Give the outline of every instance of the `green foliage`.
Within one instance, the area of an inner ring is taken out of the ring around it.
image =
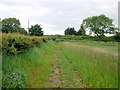
[[[82,24],[84,28],[85,29],[89,29],[93,32],[94,32],[95,35],[100,38],[103,36],[106,36],[103,34],[107,33],[111,34],[114,33],[115,29],[113,28],[115,28],[113,24],[112,23],[113,20],[108,17],[107,17],[104,15],[98,15],[100,16],[95,16],[89,17],[83,20]]]
[[[85,35],[78,36],[74,36],[68,35],[62,36],[62,35],[56,38],[54,36],[53,39],[59,41],[57,40],[62,41],[76,41],[85,40],[94,41],[98,41],[111,42],[117,42],[115,41],[119,42],[120,38],[119,37],[113,36],[107,36],[109,37],[104,36],[100,38],[96,36],[91,36],[87,35],[83,36]],[[116,37],[116,39],[114,38]]]
[[[18,19],[14,18],[6,18],[2,20],[2,32],[8,33],[9,32],[17,32],[19,30],[20,26],[20,21]]]
[[[84,25],[81,25],[79,31],[78,30],[77,35],[81,35],[85,36],[85,30],[83,26]]]
[[[85,31],[83,26],[82,25],[78,32],[76,31],[75,30],[73,26],[73,28],[69,28],[69,27],[64,31],[65,35],[73,35],[77,36],[81,35],[85,35]]]
[[[34,47],[22,53],[18,54],[13,57],[13,55],[11,55],[3,54],[2,67],[3,72],[2,73],[2,80],[3,88],[34,88],[44,88],[46,87],[46,83],[48,79],[50,71],[51,71],[51,66],[53,58],[52,56],[53,54],[53,50],[54,46],[52,40],[51,42],[45,43],[40,44],[39,47]]]
[[[23,28],[21,28],[21,25],[19,19],[13,18],[6,18],[2,20],[2,31],[3,33],[7,33],[11,32],[11,33],[15,32],[19,32],[23,34],[27,34],[27,31]]]
[[[14,70],[10,72],[6,72],[7,74],[4,78],[3,76],[2,87],[5,88],[24,88],[26,83],[26,76],[18,70]]]
[[[18,33],[12,34],[14,33],[10,34],[2,34],[2,51],[6,53],[15,55],[16,54],[24,51],[29,49],[30,48],[34,46],[36,46],[44,41],[44,43],[46,38],[42,37],[44,38],[38,37],[34,37],[26,36]]]
[[[32,36],[43,36],[43,32],[41,26],[37,24],[33,26],[30,27],[32,28],[29,28],[29,34]]]
[[[28,33],[24,28],[20,28],[19,31],[22,35],[23,34],[28,35]]]
[[[115,40],[119,42],[120,42],[120,32],[116,32],[114,36]]]
[[[65,31],[65,35],[76,35],[76,31],[75,30],[73,26],[73,28],[69,28],[69,26]]]

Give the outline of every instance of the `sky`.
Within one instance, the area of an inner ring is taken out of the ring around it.
[[[82,22],[83,19],[96,15],[104,14],[109,17],[113,19],[113,23],[117,26],[118,26],[118,4],[119,0],[0,0],[0,18],[2,19],[7,18],[14,17],[20,20],[21,24],[21,27],[25,28],[27,31],[28,25],[28,21],[29,19],[30,25],[40,24],[43,29],[45,35],[50,35],[61,34],[63,35],[66,28],[69,27],[74,27],[76,31],[78,31]]]

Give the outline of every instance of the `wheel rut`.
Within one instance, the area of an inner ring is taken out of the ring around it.
[[[52,58],[53,57],[52,63],[51,67],[52,65],[52,69],[50,74],[49,77],[47,84],[47,88],[85,88],[86,86],[83,81],[80,77],[79,73],[74,67],[71,62],[72,61],[69,61],[67,57],[62,53],[62,49],[56,48],[53,50],[53,54]],[[66,74],[66,72],[69,72],[69,75]]]
[[[50,73],[48,84],[48,88],[60,88],[62,83],[61,84],[60,75],[60,66],[58,65],[57,52],[56,50],[53,51],[53,55],[52,58],[53,56],[52,68],[51,75]]]

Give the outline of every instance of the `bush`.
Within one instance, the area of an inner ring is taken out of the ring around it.
[[[104,41],[105,42],[110,41],[114,41],[116,40],[112,37],[114,36],[107,37],[105,36],[100,38],[98,37],[94,37],[94,40],[97,41]]]
[[[35,37],[37,36],[32,37],[23,35],[18,33],[13,33],[15,34],[12,33],[8,33],[10,34],[2,34],[2,50],[4,54],[4,52],[8,54],[13,54],[14,55],[18,53],[25,51],[23,50],[28,50],[30,48],[34,46],[36,46],[41,43],[44,42],[46,42],[46,39],[49,39],[46,37]]]

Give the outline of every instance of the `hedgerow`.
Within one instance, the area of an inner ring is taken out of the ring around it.
[[[29,49],[33,47],[37,47],[40,46],[41,43],[46,42],[47,39],[48,41],[49,37],[47,36],[43,36],[39,37],[35,36],[29,36],[18,33],[7,33],[9,34],[2,33],[4,34],[0,34],[0,41],[2,38],[2,42],[0,42],[0,46],[2,46],[2,48],[3,58],[9,54],[10,56],[13,55],[17,56],[16,54],[24,52],[25,53],[24,51]],[[5,67],[2,67],[4,77],[3,75],[2,80],[2,88],[24,88],[26,84],[27,81],[26,80],[27,78],[25,73],[24,73],[20,70],[16,68],[14,68],[14,64],[12,63],[10,63],[6,65],[3,66]],[[10,64],[10,66],[11,67],[7,68],[9,65]],[[5,59],[3,59],[4,61],[2,62],[5,62]],[[12,62],[12,60],[10,61]]]
[[[10,33],[8,34],[2,34],[2,51],[3,53],[12,54],[14,55],[18,53],[23,52],[23,51],[35,46],[36,46],[41,43],[46,41],[48,38],[49,37],[43,37],[45,36],[41,37],[39,37],[33,36],[35,37],[27,36],[17,33]]]

